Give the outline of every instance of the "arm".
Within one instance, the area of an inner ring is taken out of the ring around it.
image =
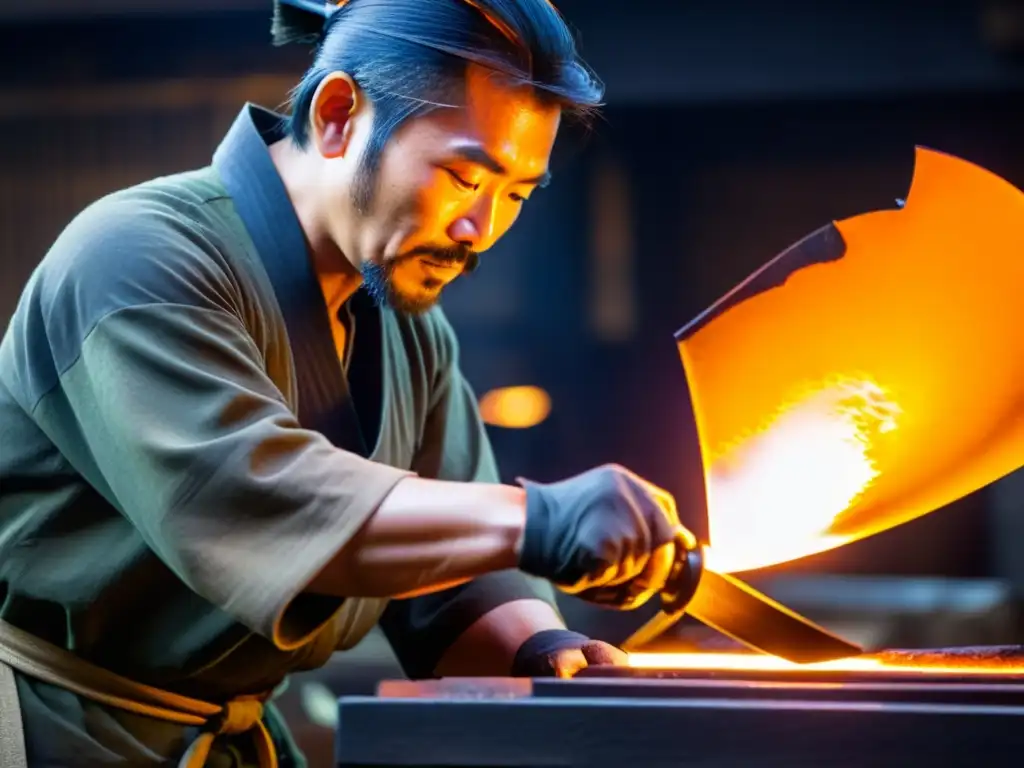
[[[69,460],[136,528],[152,551],[193,591],[284,650],[301,645],[336,614],[344,597],[358,594],[358,586],[340,581],[327,594],[314,594],[305,587],[350,544],[391,491],[412,474],[335,449],[322,435],[302,428],[263,367],[263,352],[240,318],[238,308],[245,301],[215,248],[173,215],[156,215],[121,201],[87,213],[57,242],[30,290],[34,309],[19,314],[17,353],[32,359],[14,368],[33,373],[26,407]],[[392,585],[395,592],[443,584],[511,563],[513,523],[476,529],[487,544],[479,553],[446,569],[439,558],[432,585],[418,577]],[[476,520],[479,499],[465,498],[454,523]],[[442,526],[435,539],[451,533]]]
[[[462,483],[412,477],[399,482],[368,521],[310,584],[310,591],[328,595],[349,595],[379,597],[410,597],[456,586],[483,574],[516,567],[525,520],[525,490],[493,483]]]
[[[429,677],[435,675],[508,674],[517,651],[527,639],[546,629],[565,629],[549,584],[512,569],[518,561],[518,555],[500,570],[439,593],[392,601],[380,623],[410,677]],[[423,476],[443,478],[443,484],[470,489],[500,488],[515,492],[515,505],[522,509],[526,500],[519,490],[497,485],[499,476],[490,443],[478,411],[475,394],[458,367],[458,347],[453,330],[438,311],[440,360],[442,369],[414,469]],[[480,507],[481,524],[498,525],[506,513],[501,504]],[[445,548],[458,557],[458,548]],[[422,530],[411,534],[423,537]]]

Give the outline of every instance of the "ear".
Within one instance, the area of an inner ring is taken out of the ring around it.
[[[358,87],[348,74],[341,72],[335,72],[328,75],[322,80],[314,94],[310,112],[312,134],[320,154],[326,158],[334,158],[344,156],[350,141],[353,128],[353,119],[363,105],[364,100]]]

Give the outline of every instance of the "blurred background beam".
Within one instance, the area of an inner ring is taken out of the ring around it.
[[[836,97],[916,93],[981,92],[1024,89],[1024,69],[1017,55],[1024,47],[1024,12],[1017,0],[948,0],[939,7],[928,0],[833,0],[827,4],[810,0],[720,0],[597,2],[563,0],[558,4],[580,33],[585,54],[607,82],[609,104],[637,104]],[[296,53],[273,52],[267,44],[270,0],[1,0],[0,25],[48,24],[47,36],[62,38],[56,26],[117,20],[126,45],[145,28],[148,45],[159,45],[157,24],[168,29],[192,24],[198,36],[217,39],[253,72],[298,60]],[[190,58],[192,52],[181,49],[179,36],[165,59]],[[40,57],[64,50],[51,44],[41,46]],[[82,48],[73,33],[61,42]],[[21,45],[19,53],[32,55],[30,45]]]
[[[114,115],[128,111],[174,112],[185,109],[221,108],[237,111],[240,93],[248,100],[273,107],[283,104],[288,90],[296,84],[294,77],[276,74],[204,78],[201,84],[190,78],[180,78],[137,83],[115,83],[88,88],[59,86],[45,89],[12,87],[0,89],[0,119],[54,116],[85,116]]]
[[[128,15],[204,13],[208,14],[229,11],[266,11],[271,3],[262,3],[257,0],[0,0],[0,20],[36,20],[81,19]]]

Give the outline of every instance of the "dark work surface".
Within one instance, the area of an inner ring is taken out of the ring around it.
[[[624,766],[655,767],[747,768],[751,766],[835,768],[930,766],[1019,766],[1024,748],[1024,683],[907,685],[878,683],[869,685],[776,684],[704,680],[589,679],[564,681],[475,681],[384,684],[380,696],[341,698],[337,745],[337,766],[416,766],[423,768],[466,766],[620,768]]]

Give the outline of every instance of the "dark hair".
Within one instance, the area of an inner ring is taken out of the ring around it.
[[[308,122],[313,96],[322,79],[333,71],[348,72],[374,105],[375,121],[363,165],[370,176],[375,174],[383,147],[400,124],[442,106],[457,106],[468,63],[478,63],[504,76],[510,85],[530,85],[542,101],[559,105],[566,116],[587,119],[601,104],[604,88],[597,76],[579,58],[573,36],[562,17],[548,0],[351,0],[329,14],[322,0],[275,0],[273,38],[276,45],[300,42],[316,45],[314,62],[291,95],[291,110],[286,130],[300,147],[308,143]]]

